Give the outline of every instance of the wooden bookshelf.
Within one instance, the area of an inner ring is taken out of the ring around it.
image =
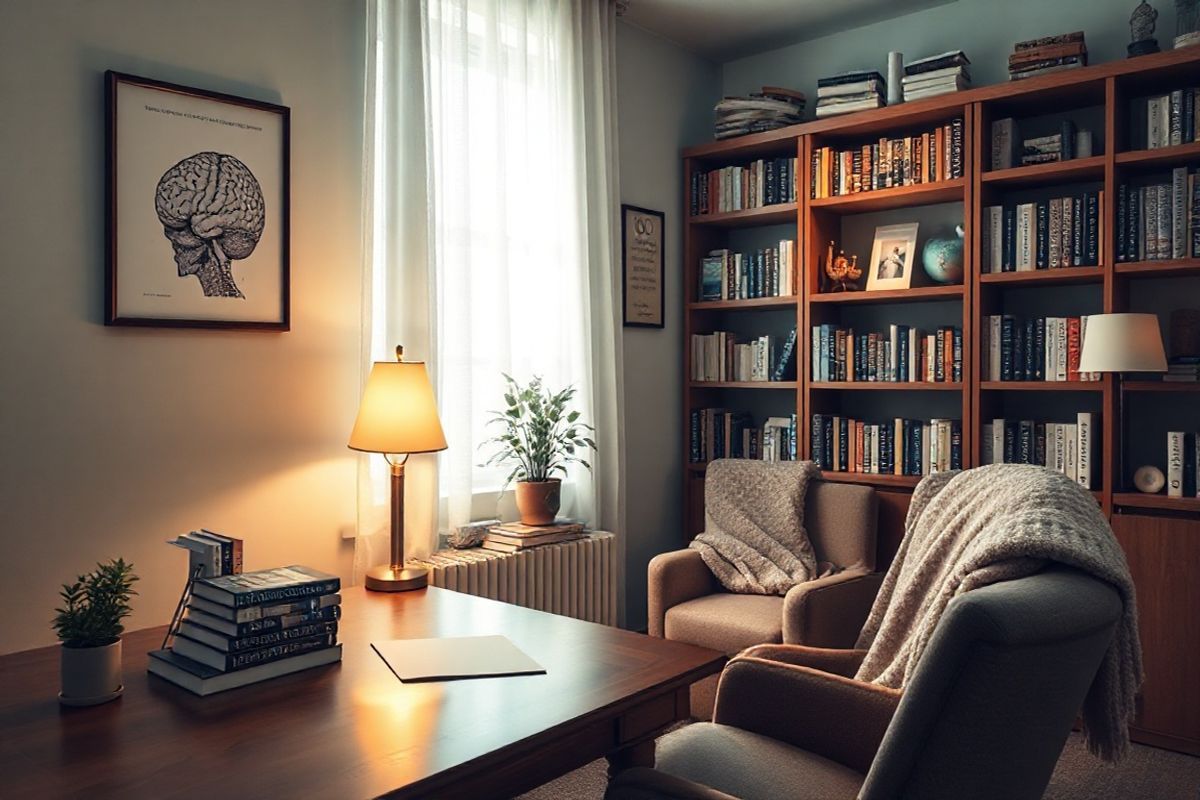
[[[1007,382],[982,380],[980,342],[986,316],[997,313],[1044,316],[1059,301],[1068,315],[1166,309],[1137,308],[1139,279],[1193,278],[1200,296],[1200,259],[1116,263],[1117,191],[1121,183],[1176,166],[1200,164],[1200,143],[1150,150],[1132,150],[1132,104],[1137,98],[1195,85],[1200,69],[1200,48],[1187,48],[969,90],[892,107],[820,120],[684,150],[685,174],[760,157],[798,156],[796,205],[686,219],[684,227],[685,289],[685,370],[690,356],[689,335],[716,329],[730,313],[756,320],[762,315],[781,315],[798,328],[797,380],[749,398],[797,415],[800,458],[811,457],[811,414],[840,414],[878,421],[911,414],[891,411],[905,403],[955,409],[962,421],[964,467],[980,464],[982,424],[997,416],[1028,418],[1030,407],[1100,412],[1099,450],[1092,494],[1118,530],[1138,587],[1143,641],[1148,649],[1145,702],[1133,731],[1134,739],[1200,755],[1200,707],[1179,715],[1162,698],[1196,697],[1182,688],[1151,649],[1174,639],[1169,610],[1186,606],[1186,598],[1177,597],[1178,583],[1159,581],[1164,547],[1187,563],[1200,564],[1200,500],[1121,492],[1131,477],[1116,472],[1124,434],[1117,423],[1120,394],[1111,375],[1097,382]],[[965,284],[873,292],[822,292],[820,275],[829,239],[842,243],[841,234],[859,215],[952,214],[960,203],[964,229]],[[946,384],[811,381],[811,326],[886,318],[894,307],[897,319],[928,313],[963,329],[963,381]],[[1081,183],[1102,191],[1099,266],[984,275],[980,273],[982,209],[1009,196],[1052,196],[1056,188],[1079,192]],[[819,147],[854,148],[886,136],[911,136],[960,116],[964,119],[964,178],[810,200],[811,154]],[[798,297],[712,304],[694,303],[699,258],[742,228],[767,225],[795,225]],[[999,118],[1068,117],[1082,114],[1093,134],[1096,155],[1071,161],[990,171],[990,123]],[[915,477],[827,472],[826,480],[875,486],[880,496],[880,542],[898,543]],[[1126,380],[1123,391],[1138,397],[1137,408],[1179,401],[1200,392],[1200,385]],[[685,450],[691,409],[735,403],[742,384],[689,384],[684,394]],[[703,464],[688,464],[685,451],[685,536],[695,535],[703,521]],[[1200,641],[1186,642],[1189,663],[1200,663]]]

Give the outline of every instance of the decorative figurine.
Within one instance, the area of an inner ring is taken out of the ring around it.
[[[963,244],[964,228],[960,225],[955,227],[955,237],[933,238],[928,240],[922,253],[924,268],[929,277],[939,284],[957,284],[962,283],[964,273],[963,264]]]
[[[1134,486],[1140,493],[1155,494],[1161,491],[1165,485],[1165,476],[1160,469],[1152,465],[1145,465],[1138,468],[1134,474]]]
[[[834,255],[834,241],[830,240],[827,251],[825,273],[833,283],[834,287],[833,291],[854,291],[859,288],[854,284],[862,277],[862,271],[857,265],[857,255],[852,255],[849,261],[846,257],[844,251],[839,250],[836,259]]]
[[[1127,47],[1128,58],[1159,52],[1159,47],[1157,41],[1153,36],[1158,12],[1144,0],[1139,3],[1130,16],[1131,42]]]

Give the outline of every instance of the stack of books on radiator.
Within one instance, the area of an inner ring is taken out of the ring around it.
[[[150,652],[149,671],[198,695],[211,694],[341,660],[341,647],[337,643],[337,631],[340,614],[340,578],[308,567],[296,565],[248,573],[199,578],[193,582],[185,616],[180,623],[170,647]]]
[[[583,538],[585,534],[583,524],[569,520],[556,520],[553,524],[534,526],[516,522],[504,523],[490,527],[484,537],[480,547],[486,550],[507,553],[518,552],[538,546],[572,541]]]

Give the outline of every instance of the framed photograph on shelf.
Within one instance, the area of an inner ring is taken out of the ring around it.
[[[647,327],[664,328],[665,297],[663,281],[664,269],[664,213],[629,205],[621,204],[622,221],[623,323],[625,327]]]
[[[289,199],[289,108],[270,103],[191,88],[110,71],[106,73],[106,216],[107,226],[105,325],[250,329],[287,331],[290,323]]]
[[[902,289],[911,288],[912,274],[915,267],[918,222],[876,227],[870,261],[867,266],[867,291]]]

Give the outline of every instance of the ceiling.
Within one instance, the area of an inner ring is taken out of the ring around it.
[[[657,34],[707,58],[719,62],[899,16],[918,10],[948,3],[954,0],[628,0],[628,9],[623,18],[630,23]]]

